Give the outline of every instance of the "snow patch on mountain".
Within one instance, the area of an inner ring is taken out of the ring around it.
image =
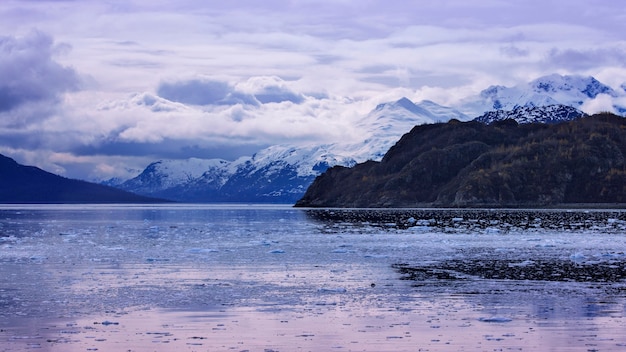
[[[517,107],[512,110],[497,110],[488,112],[474,119],[474,120],[482,123],[489,124],[499,121],[508,120],[514,120],[518,123],[522,124],[531,123],[543,123],[550,124],[568,121],[586,116],[584,112],[570,106],[560,105],[552,105],[543,107],[531,107],[523,106]]]
[[[220,170],[230,162],[220,159],[207,159],[191,158],[183,160],[162,160],[151,163],[140,175],[121,184],[120,188],[141,194],[151,194],[156,191],[165,189],[191,182],[200,177],[208,171],[218,169]]]
[[[456,109],[449,107],[443,106],[429,100],[424,100],[416,104],[420,107],[429,112],[430,117],[436,122],[446,122],[452,119],[456,119],[462,121],[468,120],[469,116],[463,113]]]
[[[264,168],[269,168],[267,172],[272,172],[277,170],[286,165],[293,166],[299,177],[314,176],[320,174],[320,170],[325,171],[328,167],[336,165],[351,165],[357,162],[351,157],[342,155],[333,150],[334,149],[332,144],[317,146],[306,146],[302,147],[289,145],[277,145],[266,148],[254,154],[250,161],[255,166],[249,170],[250,174]]]

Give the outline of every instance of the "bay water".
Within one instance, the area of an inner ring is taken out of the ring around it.
[[[548,210],[440,209],[302,209],[284,205],[167,204],[163,205],[4,205],[0,207],[0,351],[482,351],[493,350],[554,351],[626,351],[626,211],[605,209]]]

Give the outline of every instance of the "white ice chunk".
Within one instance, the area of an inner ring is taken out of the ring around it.
[[[208,253],[212,253],[219,252],[219,250],[211,248],[191,248],[186,251],[189,253],[197,254]]]
[[[586,257],[583,253],[579,252],[577,253],[573,253],[575,254],[570,255],[570,259],[575,262],[583,262],[586,258]]]
[[[527,260],[517,263],[509,263],[508,266],[511,267],[525,267],[534,264],[535,262],[531,260]]]

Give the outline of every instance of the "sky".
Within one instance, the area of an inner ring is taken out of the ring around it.
[[[151,162],[162,159],[208,158],[237,159],[274,144],[310,144],[359,139],[356,122],[379,104],[405,97],[417,102],[426,99],[450,107],[492,85],[514,86],[551,73],[589,75],[616,89],[626,82],[626,6],[615,0],[474,0],[409,1],[391,0],[268,0],[264,1],[160,0],[3,0],[0,6],[0,153],[28,165],[33,165],[67,177],[94,180],[132,177]]]

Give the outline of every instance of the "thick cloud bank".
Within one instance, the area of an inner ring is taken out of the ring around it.
[[[61,45],[55,45],[51,37],[41,32],[34,31],[23,37],[16,37],[6,36],[0,37],[0,109],[3,119],[3,124],[17,124],[28,120],[46,117],[50,108],[58,103],[61,95],[66,92],[78,90],[80,81],[78,74],[71,68],[63,66],[54,60],[54,55],[68,47]],[[39,107],[34,109],[21,109],[32,106]]]

